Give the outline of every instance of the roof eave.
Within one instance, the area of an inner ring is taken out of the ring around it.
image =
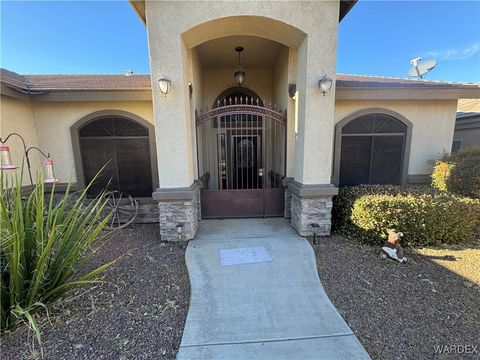
[[[357,0],[341,0],[340,2],[339,17],[339,21],[340,23],[355,5],[357,2]]]
[[[34,102],[81,102],[115,101],[113,102],[122,101],[152,101],[152,94],[150,89],[123,89],[107,90],[90,89],[86,90],[60,90],[50,91],[40,95],[31,96],[30,100]]]
[[[28,100],[29,98],[29,94],[23,89],[16,88],[3,83],[1,83],[0,90],[0,95],[16,99],[23,100]]]
[[[337,87],[335,91],[335,99],[338,100],[456,100],[466,98],[480,98],[480,92],[478,88],[405,88],[347,88]]]
[[[129,0],[129,2],[134,11],[144,24],[146,24],[146,20],[145,1],[143,0]],[[358,0],[340,0],[339,13],[339,22],[341,22],[354,6]]]
[[[146,17],[145,8],[145,4],[144,0],[129,0],[129,2],[134,11],[144,24],[146,24]]]

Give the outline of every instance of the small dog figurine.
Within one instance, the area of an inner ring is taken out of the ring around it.
[[[387,229],[388,238],[383,247],[380,256],[383,260],[389,258],[393,260],[397,261],[404,264],[407,260],[403,253],[403,250],[400,244],[400,240],[403,235],[401,232],[397,232],[393,229]]]

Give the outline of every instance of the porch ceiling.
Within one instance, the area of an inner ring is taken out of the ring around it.
[[[201,63],[204,68],[235,68],[238,63],[238,56],[235,50],[235,46],[243,46],[244,50],[241,55],[241,66],[244,68],[271,68],[275,63],[283,45],[274,41],[262,38],[249,36],[230,36],[209,41],[198,46],[197,47],[199,58]]]

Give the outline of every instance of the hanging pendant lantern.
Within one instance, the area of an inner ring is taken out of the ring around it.
[[[43,181],[47,184],[50,184],[58,182],[58,179],[55,178],[53,163],[53,160],[51,159],[47,159],[46,161],[45,159],[43,163],[45,175],[45,181]]]
[[[235,83],[239,86],[241,86],[243,83],[245,79],[245,73],[242,69],[241,71],[240,62],[240,56],[241,52],[245,49],[242,47],[236,47],[235,50],[236,51],[238,52],[238,66],[237,70],[234,75]]]
[[[17,168],[18,167],[13,164],[12,165],[11,159],[9,146],[0,146],[0,170],[12,170]]]

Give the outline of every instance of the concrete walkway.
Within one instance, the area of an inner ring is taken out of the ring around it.
[[[327,297],[319,280],[313,251],[309,243],[297,234],[285,219],[236,219],[232,220],[212,220],[202,221],[196,239],[189,243],[186,253],[186,260],[191,282],[191,302],[177,359],[220,359],[224,360],[233,359],[370,359],[367,353]],[[231,261],[245,261],[250,262],[232,266]],[[259,250],[254,257],[244,255]]]

